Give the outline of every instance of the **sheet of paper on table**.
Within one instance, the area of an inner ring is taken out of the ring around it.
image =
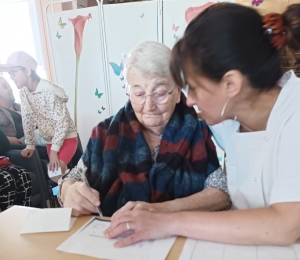
[[[28,207],[29,210],[26,217],[21,229],[20,234],[34,233],[51,232],[69,231],[75,222],[76,218],[71,218],[72,208],[48,208],[42,209],[32,208]]]
[[[120,238],[111,240],[104,238],[103,231],[109,227],[110,222],[104,221],[97,218],[93,218],[79,230],[59,246],[57,250],[65,252],[84,255],[99,258],[118,260],[162,260],[166,258],[176,238],[176,237],[159,240],[149,241],[143,241],[124,248],[115,248],[114,243]]]
[[[232,245],[217,243],[201,241],[192,239],[187,239],[180,257],[179,260],[242,260],[300,260],[300,244],[296,244],[289,246],[244,246]]]

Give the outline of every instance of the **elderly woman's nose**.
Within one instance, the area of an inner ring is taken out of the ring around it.
[[[146,96],[145,102],[144,104],[144,108],[147,110],[151,110],[155,109],[156,106],[154,102],[153,101],[153,97],[149,95],[150,96]]]

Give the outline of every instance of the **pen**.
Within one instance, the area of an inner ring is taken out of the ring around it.
[[[81,158],[79,162],[78,161],[77,169],[81,176],[81,178],[90,190],[92,191],[92,190],[86,178],[85,174],[87,170],[87,168],[84,164]],[[100,206],[96,206],[96,208],[100,217],[103,217],[103,214],[100,208]]]

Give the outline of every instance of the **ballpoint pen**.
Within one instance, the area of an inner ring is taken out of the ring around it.
[[[80,159],[77,166],[77,171],[80,173],[81,177],[81,178],[90,190],[92,191],[92,190],[86,178],[85,174],[87,170],[87,168],[84,164],[82,160],[83,159]],[[102,210],[101,212],[100,206],[96,206],[96,208],[100,217],[103,217]]]

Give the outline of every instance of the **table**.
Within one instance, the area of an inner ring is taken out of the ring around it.
[[[70,231],[66,232],[45,233],[27,234],[20,235],[21,227],[29,209],[21,206],[14,206],[9,209],[1,213],[0,214],[0,258],[4,260],[17,260],[21,259],[32,260],[70,260],[68,259],[77,260],[87,260],[96,259],[91,257],[61,252],[55,249],[64,241],[73,234],[89,220],[93,216],[86,216],[78,218]],[[180,254],[184,245],[186,238],[178,237],[168,255],[167,260],[175,260],[179,259]]]

